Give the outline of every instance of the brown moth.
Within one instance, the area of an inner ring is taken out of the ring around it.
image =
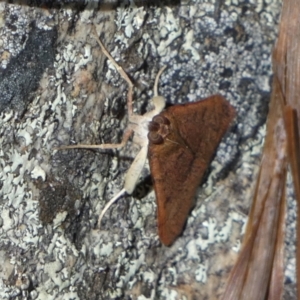
[[[189,213],[192,207],[197,189],[201,183],[204,174],[209,165],[214,154],[223,136],[227,130],[235,114],[233,107],[221,95],[214,95],[197,102],[171,106],[153,118],[149,125],[149,163],[157,201],[158,213],[158,228],[160,240],[166,245],[170,245],[182,231]]]
[[[134,132],[133,142],[142,147],[125,175],[124,188],[112,198],[106,205],[99,216],[98,223],[99,228],[103,216],[109,207],[124,194],[132,194],[137,183],[148,156],[157,200],[159,237],[162,243],[166,245],[171,245],[179,234],[180,235],[192,206],[196,191],[220,141],[230,124],[234,116],[234,109],[221,95],[212,96],[202,101],[169,107],[165,110],[165,98],[158,95],[158,80],[165,67],[160,70],[156,77],[154,88],[154,96],[152,100],[154,109],[142,115],[134,115],[132,106],[133,84],[124,70],[116,62],[106,49],[96,34],[96,39],[103,52],[112,63],[123,78],[128,83],[127,106],[129,123],[123,135],[121,143],[117,144],[83,145],[62,146],[58,149],[84,148],[95,149],[119,149],[123,147]]]

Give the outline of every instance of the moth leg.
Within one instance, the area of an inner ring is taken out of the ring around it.
[[[62,146],[54,149],[57,149],[55,150],[74,149],[80,148],[83,149],[120,149],[124,147],[128,141],[133,131],[131,128],[130,129],[126,129],[123,135],[121,143],[115,144],[109,144],[111,143],[106,144],[92,145],[82,144],[72,145]]]
[[[155,80],[154,89],[154,97],[159,96],[158,91],[158,87],[159,79],[164,70],[165,70],[167,66],[163,66],[159,71],[156,76]]]
[[[132,82],[127,74],[124,70],[115,60],[110,54],[101,41],[98,36],[95,25],[93,27],[95,37],[103,53],[115,67],[116,69],[119,73],[127,83],[129,87],[128,89],[127,98],[127,104],[128,116],[130,119],[130,117],[133,113],[133,88],[134,86]]]
[[[138,181],[140,175],[144,167],[147,157],[148,149],[148,145],[147,145],[142,146],[142,147],[132,163],[125,176],[124,188],[125,188],[127,194],[132,194]]]
[[[126,193],[128,194],[132,194],[138,181],[140,175],[145,164],[147,156],[148,149],[148,145],[144,145],[141,149],[139,153],[138,153],[130,167],[125,176],[125,179],[124,188],[118,193],[106,204],[98,218],[98,228],[100,228],[101,222],[103,217],[106,212],[114,202],[116,202],[120,197]]]
[[[120,192],[115,195],[105,206],[101,212],[98,219],[97,227],[100,229],[101,225],[101,222],[103,217],[106,212],[114,202],[116,202],[120,197],[126,193],[126,191],[124,187]]]
[[[154,87],[154,95],[152,99],[153,105],[154,105],[154,109],[153,110],[146,113],[142,116],[145,116],[149,118],[153,118],[153,117],[161,112],[165,107],[166,101],[164,97],[159,95],[158,92],[158,87],[159,79],[162,73],[166,68],[166,66],[163,66],[159,71],[156,76]]]

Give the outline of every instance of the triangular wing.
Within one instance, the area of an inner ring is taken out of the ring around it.
[[[193,204],[196,191],[202,180],[204,174],[223,136],[227,130],[234,116],[235,112],[232,106],[220,95],[215,95],[200,101],[170,107],[157,116],[167,121],[160,128],[159,130],[154,118],[149,127],[150,133],[155,130],[153,137],[161,134],[162,138],[159,142],[154,141],[149,133],[149,162],[155,191],[157,200],[158,212],[158,229],[161,242],[166,245],[172,244],[176,237],[181,234],[187,218]]]

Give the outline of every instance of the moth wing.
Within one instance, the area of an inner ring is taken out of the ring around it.
[[[206,161],[210,161],[223,136],[226,132],[235,115],[235,110],[225,98],[220,95],[214,95],[199,101],[191,103],[187,103],[182,105],[176,105],[171,107],[167,110],[168,114],[171,114],[176,121],[179,134],[184,140],[188,147],[194,152],[196,156],[201,158]]]
[[[162,144],[157,144],[149,143],[149,162],[157,201],[158,229],[161,242],[166,245],[170,245],[181,233],[185,224],[188,215],[194,203],[195,194],[198,187],[220,141],[227,129],[234,116],[234,110],[226,100],[220,96],[213,96],[209,98],[201,101],[171,107],[160,114],[169,119],[171,124],[171,131]]]
[[[157,216],[159,237],[163,244],[170,245],[182,231],[188,215],[193,205],[194,196],[199,183],[199,172],[193,172],[190,168],[195,168],[194,163],[194,155],[187,149],[181,148],[175,152],[168,155],[165,153],[158,155],[153,154],[150,164],[153,182],[157,200]]]

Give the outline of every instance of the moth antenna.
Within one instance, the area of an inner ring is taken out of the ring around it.
[[[166,68],[168,66],[163,66],[159,71],[156,76],[154,87],[154,97],[158,96],[158,86],[159,78],[163,72]]]
[[[188,146],[184,144],[180,143],[177,142],[170,139],[166,138],[166,142],[167,141],[171,143],[179,145],[188,149]]]
[[[114,202],[116,202],[122,195],[126,193],[126,191],[124,187],[119,193],[118,193],[107,203],[99,216],[97,226],[100,230],[101,224],[101,222],[103,217],[106,212]]]
[[[177,142],[170,139],[166,138],[166,140],[172,143],[180,145],[181,144]]]

